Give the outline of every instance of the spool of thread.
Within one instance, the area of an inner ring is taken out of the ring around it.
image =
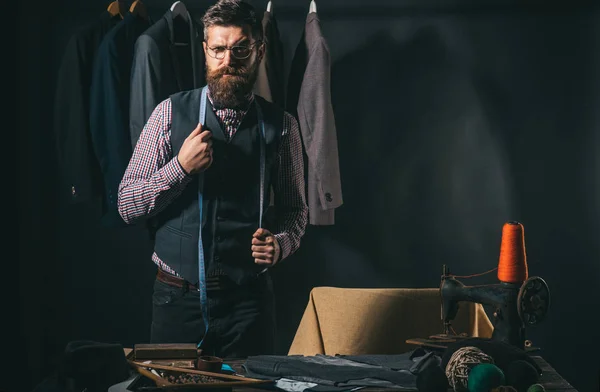
[[[469,392],[488,392],[493,389],[505,384],[505,376],[502,370],[494,364],[490,363],[482,363],[473,367],[469,373],[468,380],[468,388]]]
[[[528,270],[526,258],[526,254],[524,236],[524,227],[520,222],[506,222],[503,227],[497,276],[500,281],[508,283],[521,283],[528,278]]]
[[[532,384],[527,390],[527,392],[544,392],[546,391],[542,384]]]
[[[510,386],[500,386],[496,388],[489,390],[492,392],[517,392],[517,391],[514,387]]]
[[[476,366],[483,363],[488,363],[493,364],[494,362],[493,358],[485,353],[479,348],[472,346],[465,346],[456,350],[452,355],[446,366],[445,373],[449,384],[452,389],[457,392],[468,390],[468,379],[470,371]]]

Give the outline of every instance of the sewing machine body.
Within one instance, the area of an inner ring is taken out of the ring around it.
[[[473,302],[494,307],[494,316],[492,321],[494,328],[492,339],[505,342],[524,349],[525,341],[525,326],[519,314],[517,303],[521,285],[508,283],[472,286],[466,286],[453,277],[443,277],[440,289],[442,300],[442,319],[444,323],[445,334],[449,333],[451,321],[456,317],[460,301]]]
[[[527,325],[535,325],[543,320],[548,310],[550,301],[550,292],[546,283],[541,277],[531,277],[520,283],[508,283],[502,282],[486,285],[467,286],[455,278],[444,264],[440,287],[441,305],[441,317],[444,324],[444,334],[449,334],[452,320],[456,317],[459,307],[459,302],[473,302],[491,306],[495,309],[492,322],[495,327],[492,336],[493,340],[501,341],[524,349],[526,345],[525,329]]]

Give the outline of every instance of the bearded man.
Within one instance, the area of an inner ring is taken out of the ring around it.
[[[275,321],[274,298],[269,269],[297,251],[307,223],[302,146],[297,122],[290,114],[252,93],[260,62],[264,54],[262,25],[252,6],[240,0],[222,0],[210,7],[203,18],[207,75],[205,87],[172,95],[157,106],[144,127],[119,188],[118,207],[121,216],[128,224],[150,219],[155,230],[153,261],[158,267],[154,286],[151,343],[197,343],[204,353],[226,358],[275,353]],[[270,203],[271,188],[275,199]]]

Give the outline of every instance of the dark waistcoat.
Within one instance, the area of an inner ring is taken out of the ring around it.
[[[155,250],[159,258],[192,284],[199,281],[199,238],[200,224],[198,191],[199,176],[203,176],[202,238],[207,276],[225,274],[240,285],[253,280],[263,268],[255,265],[251,249],[252,235],[259,227],[260,203],[260,132],[257,119],[256,103],[261,107],[265,129],[265,166],[263,218],[269,208],[270,184],[274,178],[283,124],[283,111],[256,95],[255,100],[232,139],[228,142],[211,105],[207,99],[205,128],[212,132],[213,148],[213,163],[204,173],[197,175],[188,184],[180,196],[158,215],[156,221]],[[201,88],[171,95],[172,111],[171,141],[174,158],[176,157],[185,139],[198,124]],[[274,231],[263,219],[263,227]]]

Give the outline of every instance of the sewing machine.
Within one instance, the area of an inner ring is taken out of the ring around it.
[[[465,285],[450,274],[449,268],[444,264],[440,285],[441,305],[441,316],[444,323],[444,334],[448,335],[451,330],[451,322],[456,317],[460,301],[474,302],[495,307],[493,321],[494,329],[491,340],[503,341],[524,349],[526,340],[525,333],[526,326],[537,324],[543,320],[549,307],[550,295],[546,282],[541,277],[530,277],[520,284],[500,282],[495,284],[470,286]]]

